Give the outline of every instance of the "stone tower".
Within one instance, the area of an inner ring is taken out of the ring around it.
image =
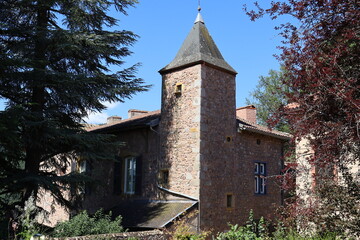
[[[188,195],[199,200],[199,224],[202,229],[212,226],[212,216],[214,208],[226,205],[227,196],[232,190],[232,183],[229,183],[227,176],[232,175],[234,160],[236,156],[234,144],[236,133],[235,92],[235,81],[236,71],[225,61],[209,33],[199,12],[194,24],[191,30],[173,61],[161,70],[162,80],[161,131],[160,135],[161,151],[161,164],[160,168],[169,169],[169,181],[168,188],[173,191]],[[226,225],[227,220],[226,215],[223,220]]]

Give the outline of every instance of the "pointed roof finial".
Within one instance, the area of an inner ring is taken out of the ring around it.
[[[201,9],[200,2],[200,0],[198,0],[198,12],[197,17],[195,21],[195,23],[199,22],[204,23],[204,21],[200,13]]]

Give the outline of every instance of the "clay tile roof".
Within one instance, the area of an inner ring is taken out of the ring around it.
[[[237,118],[239,130],[244,130],[261,134],[265,135],[270,136],[284,140],[290,140],[292,136],[292,135],[287,133],[271,129],[265,126],[260,125],[246,120],[238,117]]]
[[[253,105],[249,105],[241,107],[240,107],[235,110],[248,109],[255,109],[257,108]]]
[[[114,130],[123,129],[133,128],[152,125],[157,125],[156,122],[158,123],[157,119],[160,117],[160,110],[156,110],[158,111],[154,111],[146,113],[116,122],[115,123],[99,125],[87,128],[86,130],[89,131],[95,131],[93,132],[102,131],[110,131]]]
[[[161,115],[161,110],[149,112],[137,116],[114,123],[109,124],[97,125],[95,126],[91,125],[85,130],[90,131],[98,132],[96,131],[107,132],[118,131],[132,129],[147,126],[155,126],[159,123]],[[278,138],[284,140],[290,140],[291,134],[271,129],[265,126],[259,125],[241,118],[237,117],[237,121],[239,130],[244,130]]]
[[[167,71],[204,62],[216,67],[223,69],[231,73],[236,74],[236,72],[224,59],[222,55],[208,31],[202,18],[199,12],[197,18],[190,32],[172,62],[159,71],[161,73],[167,72]]]

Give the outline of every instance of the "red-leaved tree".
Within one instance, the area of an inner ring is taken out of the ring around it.
[[[265,9],[255,2],[257,9],[253,10],[246,9],[247,14],[254,20],[268,14],[273,19],[286,15],[292,16],[295,24],[286,23],[279,26],[280,33],[284,39],[284,45],[280,47],[282,51],[278,58],[285,68],[287,76],[283,82],[292,90],[288,95],[290,105],[281,107],[277,116],[286,117],[291,124],[295,143],[299,145],[300,140],[307,143],[308,155],[302,155],[298,161],[308,167],[303,173],[304,168],[298,166],[297,173],[297,185],[304,187],[307,191],[298,191],[299,196],[296,208],[290,207],[297,216],[297,223],[301,226],[305,226],[317,231],[327,231],[360,236],[360,193],[359,188],[360,166],[360,0],[289,0],[272,2],[270,8]]]

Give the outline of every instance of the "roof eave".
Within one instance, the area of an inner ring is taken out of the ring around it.
[[[199,60],[197,61],[196,61],[181,65],[167,68],[167,66],[163,68],[158,71],[161,75],[163,75],[167,73],[176,71],[180,70],[193,66],[200,64],[204,64],[218,70],[223,71],[232,75],[236,76],[237,74],[237,72],[235,70],[231,69],[223,68],[203,60]]]
[[[289,141],[291,140],[291,136],[280,135],[275,133],[265,131],[258,129],[251,128],[246,126],[247,125],[239,124],[237,131],[240,132],[244,130],[249,132],[256,133],[272,137],[285,141]]]
[[[161,112],[150,115],[140,116],[133,119],[129,119],[128,121],[116,123],[111,125],[107,125],[101,126],[97,128],[92,129],[88,129],[87,131],[97,133],[112,133],[126,131],[135,129],[153,127],[158,126],[160,121],[161,116]],[[138,122],[136,121],[140,121],[145,118],[147,118],[147,120],[142,122]]]

